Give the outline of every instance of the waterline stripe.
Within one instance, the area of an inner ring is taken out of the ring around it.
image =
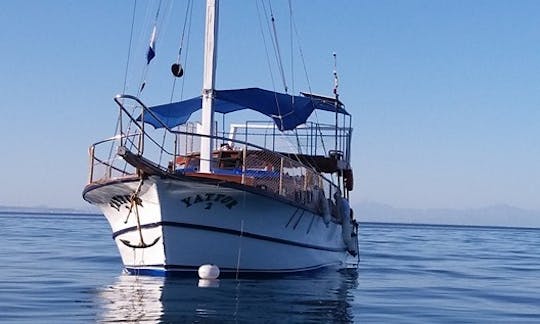
[[[204,225],[185,223],[164,221],[162,222],[158,222],[141,225],[143,229],[159,227],[160,226],[167,226],[200,230],[223,233],[238,236],[240,236],[241,232],[237,230]],[[247,232],[243,232],[241,236],[255,239],[267,241],[289,245],[319,250],[335,252],[346,252],[346,247],[338,248],[326,247],[298,242],[267,236]],[[136,225],[116,232],[112,234],[113,239],[125,233],[137,230]]]
[[[184,265],[166,264],[153,264],[149,265],[125,265],[126,270],[133,272],[145,270],[158,272],[177,271],[182,272],[182,271],[186,272],[198,271],[199,266]],[[334,262],[330,263],[320,264],[316,265],[307,267],[296,268],[276,269],[266,270],[243,268],[239,269],[243,273],[280,273],[308,271],[313,270],[334,266],[339,266],[341,262]],[[221,272],[236,272],[236,268],[219,267]]]

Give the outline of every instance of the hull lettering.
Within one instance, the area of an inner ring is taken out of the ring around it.
[[[198,194],[181,199],[181,201],[184,205],[184,207],[189,208],[197,204],[203,203],[203,208],[208,210],[219,204],[222,205],[228,209],[231,209],[238,204],[237,200],[231,196],[223,194],[209,193],[203,194]]]

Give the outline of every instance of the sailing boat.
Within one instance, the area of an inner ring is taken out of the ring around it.
[[[202,264],[215,264],[225,273],[291,273],[329,267],[343,268],[358,265],[357,225],[348,202],[349,193],[353,188],[350,150],[352,133],[351,116],[339,99],[336,88],[334,98],[306,93],[297,96],[256,88],[215,90],[216,50],[218,0],[208,0],[206,6],[206,24],[203,85],[202,96],[169,104],[147,106],[138,97],[125,94],[113,98],[119,108],[119,130],[116,136],[90,145],[89,183],[83,189],[83,199],[101,209],[110,225],[125,268],[132,274],[167,274],[177,272],[195,272]],[[244,109],[260,112],[266,119],[241,123],[230,123],[230,131],[218,133],[214,119],[214,113],[226,114]],[[323,124],[308,120],[315,110],[335,114],[335,124]],[[202,108],[200,123],[189,121],[191,114]],[[153,133],[161,130],[170,140],[167,145]],[[292,133],[296,138],[294,147],[289,139]],[[114,155],[106,156],[115,147]],[[328,138],[334,147],[329,149]]]

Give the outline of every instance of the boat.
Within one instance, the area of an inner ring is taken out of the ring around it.
[[[118,108],[117,135],[92,144],[89,149],[89,179],[82,193],[84,199],[101,210],[109,223],[125,269],[131,274],[165,275],[179,273],[196,273],[200,265],[215,264],[223,274],[276,274],[293,273],[331,267],[338,268],[356,267],[358,263],[358,226],[349,203],[349,193],[354,189],[351,162],[352,117],[338,97],[336,71],[333,97],[303,92],[297,95],[261,89],[257,87],[221,90],[215,88],[218,0],[208,0],[206,4],[206,21],[202,95],[187,100],[150,106],[134,95],[121,94],[113,98]],[[215,114],[224,116],[243,110],[257,112],[261,119],[223,122],[220,131]],[[329,114],[333,123],[323,123],[309,118],[318,112]],[[182,66],[172,65],[172,73],[179,78],[182,74]],[[153,47],[155,26],[148,54],[148,62],[155,54]],[[200,111],[200,121],[191,121],[192,113]]]

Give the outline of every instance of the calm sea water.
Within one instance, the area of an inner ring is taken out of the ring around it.
[[[107,224],[102,216],[4,214],[0,214],[0,322],[57,323],[91,322],[198,323],[244,322],[249,323],[339,323],[343,322],[372,323],[540,323],[540,229],[528,229],[380,224],[361,224],[361,267],[356,271],[327,271],[269,279],[222,279],[218,288],[198,288],[198,279],[125,276]]]

